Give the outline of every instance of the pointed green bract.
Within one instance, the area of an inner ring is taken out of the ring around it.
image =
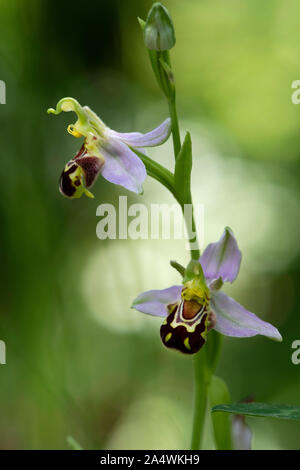
[[[220,404],[213,407],[211,412],[225,412],[248,416],[265,417],[276,418],[281,419],[300,420],[300,406],[294,405],[287,405],[259,403],[252,402],[250,403]]]
[[[175,82],[175,78],[171,67],[169,63],[167,63],[163,58],[159,58],[160,62],[162,65],[165,71],[168,76],[170,82],[174,83]]]
[[[177,262],[173,260],[172,261],[171,259],[170,264],[173,268],[177,270],[182,277],[184,277],[185,272],[185,268],[180,264]]]

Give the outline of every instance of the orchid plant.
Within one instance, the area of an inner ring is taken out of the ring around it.
[[[232,230],[226,227],[219,241],[209,244],[201,255],[194,233],[195,225],[193,218],[191,223],[187,223],[187,229],[190,236],[191,259],[186,268],[173,260],[170,264],[180,273],[181,283],[161,290],[150,290],[137,296],[131,306],[140,312],[164,318],[160,331],[162,343],[167,347],[194,357],[195,377],[194,410],[191,449],[200,448],[208,402],[220,413],[212,413],[214,437],[217,449],[250,448],[251,433],[242,416],[247,414],[269,416],[271,412],[266,404],[231,404],[228,389],[224,381],[214,375],[220,353],[222,335],[241,338],[262,335],[277,341],[283,340],[275,327],[259,318],[220,290],[225,282],[233,283],[238,275],[242,255]],[[48,113],[74,112],[77,116],[76,122],[68,126],[68,132],[76,138],[84,139],[77,154],[66,163],[60,178],[60,192],[68,198],[79,198],[84,194],[89,197],[93,197],[90,189],[100,174],[110,182],[138,194],[142,194],[142,186],[147,174],[169,189],[183,210],[186,204],[192,204],[191,188],[192,146],[191,135],[187,132],[183,143],[181,139],[176,107],[176,93],[174,75],[170,59],[170,50],[175,44],[175,34],[172,20],[166,8],[155,2],[145,21],[138,19],[156,80],[167,101],[170,117],[153,130],[145,134],[139,132],[121,133],[111,129],[87,106],[81,106],[74,98],[64,98],[59,101],[55,109],[49,108]],[[166,141],[172,133],[175,164],[173,173],[146,155],[144,148],[160,145]],[[226,411],[236,414],[232,423]]]

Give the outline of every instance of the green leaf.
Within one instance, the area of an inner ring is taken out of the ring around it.
[[[231,450],[232,448],[231,424],[231,420],[229,415],[225,413],[212,413],[212,418],[214,437],[217,450]],[[221,401],[230,401],[230,394],[227,386],[225,382],[219,377],[213,376],[209,390],[209,398],[211,406],[214,407],[216,403],[218,403]]]
[[[67,436],[67,440],[68,444],[72,450],[83,450],[82,446],[71,436]]]
[[[250,416],[265,417],[296,420],[300,420],[300,406],[294,405],[288,405],[257,403],[253,402],[251,403],[244,403],[224,404],[220,404],[212,408],[212,412],[216,412],[220,411],[242,415]]]
[[[175,190],[179,197],[182,204],[187,204],[191,203],[191,195],[190,186],[192,166],[192,146],[191,137],[189,132],[187,132],[183,143],[180,151],[176,159],[174,180],[175,186]]]

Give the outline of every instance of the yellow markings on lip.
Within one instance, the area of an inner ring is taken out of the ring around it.
[[[167,342],[171,339],[172,335],[172,334],[170,331],[165,337],[165,342]]]
[[[174,329],[178,326],[182,326],[186,329],[188,333],[194,333],[196,328],[202,319],[198,320],[192,324],[190,324],[186,321],[182,322],[183,321],[178,322],[174,316],[174,318],[171,324],[170,322],[170,327],[174,328]]]
[[[209,315],[208,314],[205,320],[205,328],[203,332],[201,332],[201,335],[204,340],[206,340],[206,339],[208,332],[209,319]]]
[[[70,124],[67,129],[70,134],[77,138],[79,138],[83,136],[79,131],[77,131],[74,125]]]
[[[191,347],[189,342],[189,338],[187,336],[184,341],[184,346],[189,350],[191,350]]]

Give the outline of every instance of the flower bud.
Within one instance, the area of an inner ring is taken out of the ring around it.
[[[175,44],[175,32],[172,20],[167,9],[163,5],[159,3],[154,3],[148,15],[144,29],[144,40],[147,48],[151,50],[161,51],[165,51],[171,49]]]

